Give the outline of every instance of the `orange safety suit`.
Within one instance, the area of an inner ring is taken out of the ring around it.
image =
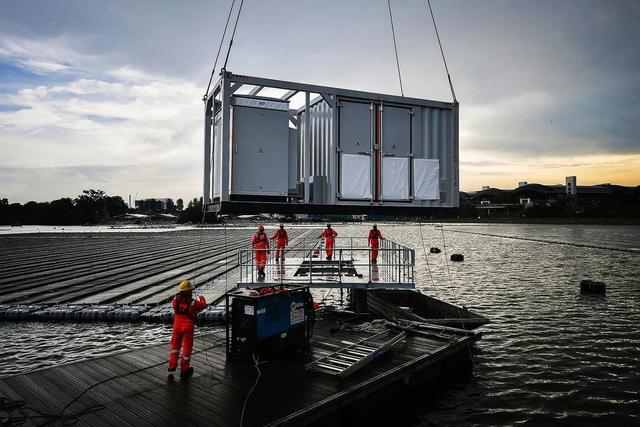
[[[269,246],[269,240],[267,235],[263,232],[261,233],[257,233],[253,236],[252,243],[254,250],[257,267],[258,271],[264,269],[266,265]]]
[[[328,228],[323,230],[320,236],[325,238],[325,245],[326,253],[327,257],[332,257],[333,253],[334,244],[334,240],[338,235],[338,234],[334,229],[330,229]]]
[[[206,299],[201,295],[197,301],[192,298],[178,293],[173,300],[174,317],[173,326],[173,331],[170,345],[169,368],[174,370],[177,366],[181,347],[182,347],[181,368],[181,372],[185,372],[189,369],[193,345],[194,329],[194,323],[197,313],[206,307]]]
[[[381,233],[378,229],[373,229],[369,231],[368,240],[368,244],[371,248],[371,262],[377,262],[378,252],[380,241],[383,237]]]
[[[279,261],[280,257],[284,258],[284,249],[289,243],[287,231],[283,229],[278,229],[274,234],[271,239],[276,239],[276,250],[275,259]]]

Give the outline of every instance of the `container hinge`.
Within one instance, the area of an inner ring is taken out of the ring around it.
[[[412,153],[408,153],[407,156],[411,158],[414,158],[415,156],[416,155]]]

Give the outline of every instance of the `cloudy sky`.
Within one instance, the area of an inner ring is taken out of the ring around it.
[[[40,201],[79,194],[85,188],[98,188],[120,196],[191,198],[200,195],[202,171],[202,99],[231,0],[183,1],[73,0],[8,0],[0,2],[0,196],[13,202]],[[483,185],[512,189],[519,181],[561,183],[566,175],[577,175],[580,185],[606,182],[639,186],[640,180],[640,0],[590,1],[507,1],[431,0],[461,108],[460,169],[462,190],[477,190]],[[394,94],[399,94],[386,0],[245,0],[228,68],[237,73]],[[392,0],[405,95],[448,101],[451,97],[425,0]]]

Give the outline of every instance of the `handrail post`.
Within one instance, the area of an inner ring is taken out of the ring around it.
[[[341,247],[339,250],[339,272],[338,270],[339,276],[339,283],[342,283],[342,253],[343,249]]]
[[[315,246],[314,246],[309,255],[309,284],[312,284],[312,260],[315,249]]]

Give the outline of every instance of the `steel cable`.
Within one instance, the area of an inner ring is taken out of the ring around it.
[[[404,97],[403,87],[400,67],[396,39],[394,26],[390,0],[387,0],[390,20],[392,32],[394,46],[398,75],[401,94]]]
[[[210,88],[217,64],[226,33],[232,12],[236,0],[233,0],[230,8],[224,29],[216,56],[211,74],[206,91],[202,100],[206,102],[209,92]]]
[[[432,20],[436,34],[439,46],[444,64],[450,88],[454,102],[458,102],[457,101],[455,93],[450,74],[448,68],[443,49],[436,23],[431,5],[430,0],[427,0],[428,7]]]
[[[230,41],[226,55],[225,61],[223,66],[222,69],[225,70],[226,68],[230,53],[233,44],[236,31],[238,23],[242,9],[244,1],[245,0],[241,0],[241,1],[236,19],[234,26],[234,27]]]

